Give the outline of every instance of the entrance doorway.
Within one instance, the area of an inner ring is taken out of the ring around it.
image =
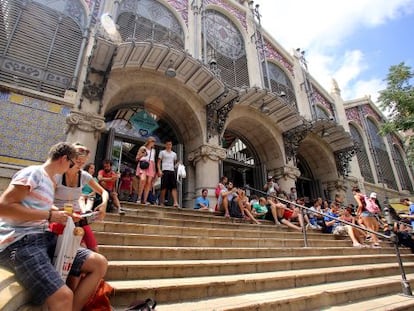
[[[320,180],[315,179],[310,168],[308,164],[304,158],[298,155],[297,166],[300,171],[301,175],[297,178],[296,186],[298,197],[304,197],[306,202],[308,202],[313,199],[320,197],[324,198],[322,188]]]
[[[113,170],[122,174],[129,170],[134,176],[137,166],[136,155],[139,149],[145,142],[150,135],[156,139],[155,150],[155,158],[157,162],[159,152],[164,148],[164,143],[167,139],[173,141],[173,149],[177,154],[177,159],[182,162],[184,151],[183,145],[178,142],[177,136],[169,124],[152,113],[146,111],[142,106],[138,105],[135,107],[122,108],[106,115],[106,124],[107,132],[102,135],[98,143],[97,154],[95,161],[99,169],[104,159],[111,159]],[[160,189],[160,178],[155,178],[153,190],[153,198],[148,200],[152,203],[156,203]],[[179,196],[179,204],[182,205],[183,184],[178,183],[177,185]]]
[[[253,188],[261,189],[263,181],[263,168],[253,148],[249,144],[248,142],[241,138],[236,134],[228,130],[223,134],[222,146],[227,149],[226,154],[226,158],[223,162],[222,169],[222,175],[227,176],[230,181],[232,181],[235,187],[242,187],[249,186]]]

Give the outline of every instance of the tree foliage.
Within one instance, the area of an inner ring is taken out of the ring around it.
[[[414,77],[414,72],[411,67],[402,62],[402,63],[390,67],[389,72],[385,80],[387,83],[387,88],[379,92],[380,94],[378,100],[382,109],[386,111],[389,116],[388,121],[383,124],[380,129],[380,134],[385,135],[391,133],[405,132],[406,142],[405,146],[408,159],[414,165],[414,86],[411,84]]]

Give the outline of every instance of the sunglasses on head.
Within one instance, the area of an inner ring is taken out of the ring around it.
[[[77,147],[76,150],[77,148],[77,155],[80,156],[88,156],[90,152],[91,151],[85,148],[81,148]]]

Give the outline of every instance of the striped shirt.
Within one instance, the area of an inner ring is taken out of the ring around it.
[[[54,193],[54,183],[42,166],[30,166],[21,170],[14,175],[11,182],[12,185],[21,185],[29,187],[29,193],[21,202],[22,205],[28,208],[33,209],[45,210],[46,211],[51,209],[53,203]],[[1,251],[13,243],[19,240],[28,234],[43,232],[48,229],[48,220],[28,221],[24,222],[20,221],[11,221],[0,218],[0,251]]]

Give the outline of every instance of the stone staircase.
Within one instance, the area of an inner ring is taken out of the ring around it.
[[[260,225],[253,225],[234,219],[228,220],[219,216],[192,210],[129,205],[126,216],[109,215],[104,223],[93,224],[101,251],[108,259],[110,265],[106,279],[117,290],[111,300],[116,310],[121,310],[132,301],[149,297],[154,298],[158,303],[157,310],[347,310],[353,308],[360,310],[414,310],[414,298],[398,295],[402,292],[400,271],[393,247],[384,241],[381,249],[366,248],[362,249],[354,248],[348,239],[337,240],[335,236],[308,231],[308,247],[304,247],[303,234],[265,222]],[[401,249],[408,280],[414,280],[414,256],[406,249]]]
[[[93,224],[99,244],[100,252],[108,258],[109,267],[106,279],[116,290],[111,300],[115,310],[124,310],[129,303],[137,299],[154,298],[158,303],[157,310],[371,310],[414,310],[414,298],[400,295],[402,291],[400,271],[393,247],[385,242],[380,249],[368,248],[360,249],[352,247],[352,243],[346,239],[337,239],[332,235],[308,231],[308,247],[304,247],[303,237],[301,233],[265,221],[260,225],[254,225],[204,212],[190,210],[123,204],[127,210],[126,215],[107,214],[105,222]],[[25,291],[16,283],[12,274],[0,269],[0,310],[37,310],[29,305],[24,305],[27,301]],[[401,249],[402,257],[408,280],[414,280],[414,257],[408,249]]]

